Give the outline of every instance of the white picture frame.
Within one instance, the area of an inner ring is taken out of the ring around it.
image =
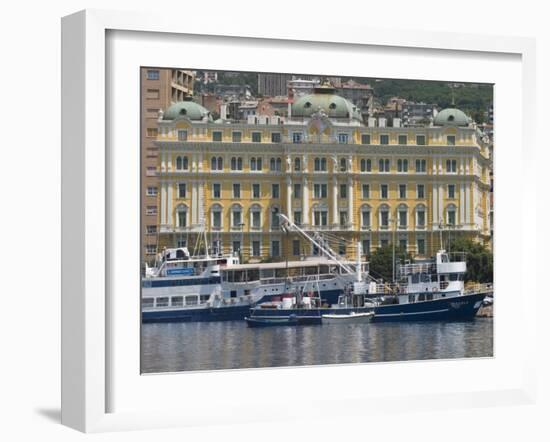
[[[291,45],[296,42],[389,48],[423,49],[431,51],[513,55],[521,58],[521,119],[516,130],[520,137],[522,165],[521,172],[522,187],[518,190],[522,207],[536,207],[536,194],[535,177],[529,174],[529,165],[536,161],[534,137],[535,67],[535,44],[532,39],[415,31],[392,31],[334,25],[337,32],[328,35],[321,29],[311,27],[269,26],[264,23],[234,29],[230,23],[187,21],[184,26],[176,16],[88,10],[64,18],[62,22],[62,118],[63,122],[62,137],[62,424],[87,432],[197,425],[208,425],[210,417],[199,407],[191,414],[169,405],[161,410],[110,411],[109,394],[114,387],[111,375],[113,355],[109,337],[114,318],[108,296],[110,256],[108,244],[112,239],[108,220],[110,216],[108,134],[106,124],[109,81],[105,74],[109,56],[107,38],[109,32],[142,32],[157,36],[192,35],[195,39],[224,36],[246,40],[269,40],[281,45]],[[536,360],[534,319],[519,315],[523,345],[521,366],[507,382],[501,382],[500,387],[463,389],[461,393],[435,390],[426,394],[402,394],[395,389],[377,398],[375,403],[363,389],[351,396],[345,391],[333,391],[323,403],[332,401],[338,404],[339,413],[369,413],[400,410],[405,411],[411,407],[430,410],[469,407],[474,400],[477,406],[534,403],[536,389],[535,376]],[[535,256],[535,227],[527,228],[530,211],[520,209],[522,226],[520,231],[521,275],[528,275],[526,256]],[[236,418],[237,423],[271,420],[269,407],[259,407],[250,414]],[[536,293],[536,275],[522,279],[521,293]],[[359,376],[365,365],[350,367],[329,367],[325,372],[338,370],[353,376]],[[526,296],[517,296],[518,311],[526,312],[528,308]],[[286,410],[279,418],[297,418],[291,410]],[[252,371],[260,379],[272,370]],[[175,381],[175,377],[162,376],[165,386]],[[507,251],[495,247],[496,256],[506,257]],[[278,370],[277,376],[289,376],[292,371]],[[320,407],[320,399],[312,398],[310,405]],[[460,367],[465,370],[475,369],[471,363]],[[410,364],[410,370],[418,370],[422,365]],[[497,268],[495,288],[499,291]],[[212,385],[223,386],[221,378]],[[495,208],[500,204],[497,190]],[[243,377],[243,371],[232,376]],[[498,102],[494,108],[498,118]],[[385,370],[393,370],[387,364]]]

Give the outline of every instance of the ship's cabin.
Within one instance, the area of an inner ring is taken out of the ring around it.
[[[180,248],[172,248],[164,249],[157,257],[157,265],[153,268],[148,270],[146,276],[151,277],[178,276],[220,276],[220,269],[225,267],[239,264],[239,257],[236,255],[221,255],[217,256],[203,255],[191,255],[185,246]]]
[[[463,294],[464,284],[464,278],[466,271],[465,253],[450,253],[440,250],[435,257],[429,260],[418,260],[413,263],[406,263],[398,267],[398,281],[397,288],[400,303],[407,303],[433,300],[450,296],[457,296]]]

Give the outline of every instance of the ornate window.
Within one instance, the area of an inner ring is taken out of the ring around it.
[[[417,159],[415,162],[415,169],[417,173],[425,173],[426,171],[426,160],[424,159]]]
[[[406,229],[408,224],[408,209],[406,205],[402,204],[398,206],[398,228],[401,229]]]
[[[389,206],[385,204],[380,206],[379,211],[379,225],[380,229],[388,230],[389,226]]]
[[[253,171],[261,171],[262,169],[262,158],[260,157],[252,157],[250,160],[250,170]]]
[[[389,173],[390,171],[390,160],[388,159],[380,159],[379,162],[379,172],[385,173]]]
[[[397,171],[403,173],[409,172],[408,171],[408,160],[406,159],[398,159],[397,162]]]
[[[223,169],[223,159],[220,155],[220,157],[212,157],[211,160],[211,170],[214,171],[222,171]]]
[[[370,206],[366,204],[361,207],[361,227],[364,229],[370,229],[371,225],[371,208]]]
[[[453,204],[449,204],[446,209],[447,215],[447,224],[451,226],[455,226],[456,224],[456,206]]]
[[[240,157],[232,157],[231,160],[231,170],[238,171],[242,171],[243,169],[243,165],[242,158]]]
[[[231,209],[231,217],[232,221],[231,224],[232,228],[243,228],[242,206],[238,205],[239,204],[234,204]]]
[[[223,210],[221,205],[218,204],[214,204],[211,208],[211,224],[212,228],[219,230],[223,227],[223,221],[222,214]]]
[[[426,227],[426,209],[424,205],[420,204],[416,206],[416,211],[415,209],[416,215],[416,227],[422,229]]]
[[[282,167],[282,162],[281,158],[271,158],[270,161],[270,171],[281,171]]]
[[[347,170],[347,162],[345,158],[341,158],[340,161],[340,172],[346,172]]]
[[[260,229],[261,227],[261,206],[257,204],[255,204],[251,206],[250,211],[250,227],[254,229]]]
[[[279,207],[275,206],[271,208],[271,228],[272,230],[279,229],[280,225],[279,213],[280,213]]]
[[[371,172],[372,170],[372,163],[371,159],[364,159],[364,158],[360,160],[360,166],[361,172]]]
[[[187,208],[188,207],[183,204],[181,204],[176,207],[176,223],[177,227],[181,227],[182,228],[187,227],[187,212],[188,212]]]
[[[183,157],[179,156],[176,159],[176,170],[188,170],[189,166],[188,157],[186,156]]]

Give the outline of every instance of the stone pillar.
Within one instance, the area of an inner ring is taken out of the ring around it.
[[[337,225],[339,221],[338,216],[338,181],[336,177],[333,177],[332,196],[332,224]]]
[[[288,217],[291,222],[293,222],[292,200],[292,181],[290,176],[287,176],[287,180],[286,182],[287,186],[286,215]]]
[[[204,220],[205,215],[204,210],[204,189],[205,185],[204,181],[200,181],[197,185],[198,185],[197,204],[197,222],[200,223],[205,223],[205,218]]]
[[[438,203],[437,205],[438,197],[438,184],[433,182],[432,187],[432,222],[434,230],[438,223],[438,217],[437,219],[438,209]]]
[[[165,182],[161,182],[161,187],[160,208],[160,222],[161,226],[166,224],[166,184]]]
[[[173,183],[170,182],[166,184],[167,186],[167,218],[166,223],[172,228],[175,224],[173,218]]]
[[[466,221],[466,217],[465,198],[465,184],[461,182],[460,187],[460,222],[463,226],[464,225]]]
[[[473,221],[472,222],[471,194],[471,188],[470,184],[466,184],[465,187],[465,204],[466,216],[465,214],[466,222],[467,224],[471,224]]]
[[[302,214],[303,224],[308,225],[309,223],[309,196],[308,181],[307,177],[304,177],[302,181]]]
[[[198,223],[198,188],[197,183],[196,181],[192,181],[191,203],[191,224],[194,224],[193,225]]]
[[[167,155],[167,170],[168,172],[172,172],[173,171],[172,164],[172,153],[169,152]]]
[[[353,225],[354,221],[353,212],[354,211],[353,204],[353,180],[350,176],[348,179],[348,221],[350,225]]]
[[[445,190],[444,188],[444,184],[441,183],[439,186],[439,199],[438,197],[439,213],[438,222],[441,221],[444,225],[445,223],[444,213],[443,206],[443,198]]]

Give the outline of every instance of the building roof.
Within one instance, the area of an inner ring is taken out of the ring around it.
[[[350,101],[340,96],[334,94],[334,89],[322,86],[315,89],[313,94],[309,94],[302,96],[295,101],[292,106],[292,117],[308,117],[322,109],[326,113],[329,118],[353,118],[361,120],[360,110]]]
[[[199,121],[203,120],[204,116],[207,116],[209,121],[213,120],[210,113],[207,109],[195,102],[188,100],[184,101],[178,102],[169,107],[166,111],[163,116],[163,120],[174,120],[181,117],[185,117],[191,120]]]
[[[446,108],[437,114],[434,120],[434,126],[467,126],[470,124],[471,120],[464,112],[458,109],[454,108]]]

